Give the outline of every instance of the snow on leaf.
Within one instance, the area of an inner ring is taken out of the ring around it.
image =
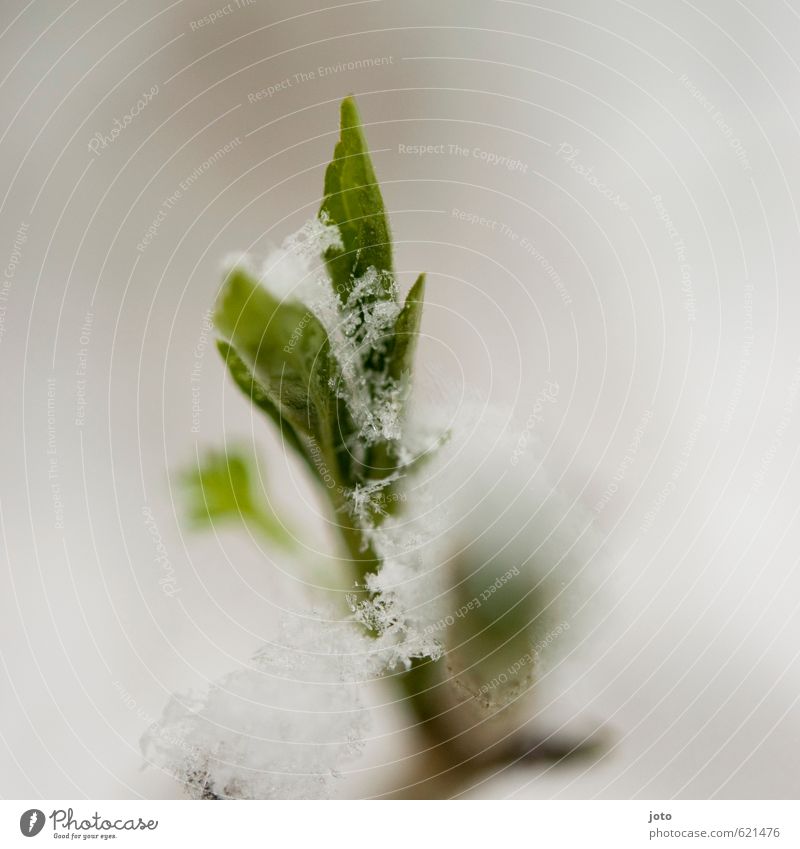
[[[343,245],[331,245],[325,253],[325,257],[335,291],[344,301],[358,279],[372,266],[380,272],[392,272],[391,239],[382,197],[371,161],[359,114],[354,99],[348,96],[341,104],[341,123],[340,138],[335,148],[334,156],[325,173],[324,196],[320,210],[320,218],[339,227]],[[374,294],[380,298],[392,297],[388,290]],[[389,277],[381,277],[381,282],[389,284]]]

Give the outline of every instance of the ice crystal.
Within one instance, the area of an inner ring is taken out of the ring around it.
[[[495,408],[465,404],[456,416],[450,419],[449,439],[430,460],[401,480],[402,508],[366,533],[382,564],[365,582],[372,598],[360,601],[355,611],[357,619],[395,645],[394,660],[407,665],[416,656],[438,657],[447,651],[451,673],[477,697],[494,665],[515,667],[508,687],[496,686],[492,695],[495,702],[512,697],[538,668],[555,641],[547,637],[575,606],[574,584],[578,575],[588,567],[596,551],[588,514],[579,503],[570,501],[549,479],[542,466],[543,450],[533,443],[513,467],[508,464],[519,438],[514,420]],[[471,637],[465,639],[457,626],[479,609],[487,622],[505,620],[515,641],[510,658],[499,652],[489,664],[484,656],[485,646],[470,645]]]
[[[145,756],[183,782],[189,795],[196,798],[322,798],[330,796],[338,769],[358,754],[368,724],[358,688],[361,681],[381,663],[374,654],[371,641],[350,623],[307,618],[286,625],[280,638],[257,653],[249,667],[234,671],[213,683],[205,695],[172,697],[160,722],[152,726],[141,742]]]
[[[333,383],[331,389],[346,402],[359,429],[356,438],[358,445],[372,445],[382,441],[398,440],[401,435],[403,401],[408,392],[408,382],[393,380],[382,368],[376,366],[385,350],[401,308],[397,295],[397,284],[392,275],[369,267],[362,276],[352,281],[352,287],[343,301],[325,279],[317,287],[315,296],[306,296],[306,302],[326,329],[333,354],[341,369],[341,380]]]
[[[315,217],[307,221],[296,231],[285,238],[279,247],[272,249],[260,262],[252,253],[234,252],[227,255],[222,264],[225,275],[235,268],[242,268],[253,278],[260,281],[274,295],[280,299],[290,298],[304,302],[314,300],[318,289],[327,284],[322,257],[323,253],[332,247],[341,247],[341,237],[338,228]]]
[[[385,349],[402,306],[398,298],[398,287],[393,275],[370,266],[362,275],[352,281],[352,286],[344,298],[332,290],[321,256],[332,247],[342,247],[341,236],[336,226],[314,217],[288,237],[259,264],[253,256],[247,253],[229,254],[224,263],[226,272],[240,266],[266,287],[275,297],[299,301],[306,305],[320,321],[327,332],[332,354],[339,364],[341,378],[332,382],[330,389],[346,402],[358,429],[352,448],[401,439],[403,404],[409,392],[409,379],[397,380],[387,375],[385,369],[375,367]]]

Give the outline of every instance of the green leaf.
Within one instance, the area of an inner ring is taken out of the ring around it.
[[[425,290],[425,275],[421,274],[407,295],[404,305],[395,322],[392,348],[388,358],[388,364],[387,371],[390,378],[399,381],[412,374],[414,358],[420,329]]]
[[[248,459],[236,450],[210,451],[204,458],[198,460],[197,466],[185,470],[179,477],[184,490],[188,518],[193,525],[199,527],[212,526],[216,523],[230,520],[241,521],[258,530],[270,541],[283,547],[292,547],[293,538],[282,521],[278,519],[254,482],[255,476],[251,471]]]
[[[298,436],[304,434],[327,442],[337,410],[328,382],[339,374],[330,350],[326,332],[314,315],[302,304],[291,301],[280,301],[255,281],[239,267],[230,272],[219,297],[214,315],[214,323],[222,335],[237,356],[234,363],[239,373],[237,383],[248,382],[243,367],[250,372],[250,393],[255,403],[271,415],[289,423]]]
[[[450,599],[453,606],[453,625],[448,627],[445,638],[448,648],[448,665],[456,679],[485,704],[498,706],[511,701],[530,687],[539,671],[540,655],[569,629],[569,623],[560,622],[557,604],[560,588],[548,580],[548,558],[524,553],[519,557],[507,549],[493,553],[479,542],[464,547],[454,559],[454,590]]]
[[[217,347],[229,370],[237,386],[250,401],[268,415],[280,430],[282,437],[286,439],[298,453],[305,456],[305,447],[289,422],[282,418],[276,406],[270,399],[264,387],[259,384],[246,364],[236,353],[232,346],[223,340],[217,340]]]
[[[340,139],[335,148],[333,160],[326,169],[323,199],[319,214],[322,220],[337,225],[341,233],[343,249],[330,248],[325,256],[334,289],[344,302],[353,287],[353,279],[362,276],[371,265],[379,272],[387,272],[383,294],[387,298],[392,297],[393,291],[391,286],[392,258],[391,238],[383,201],[370,158],[357,107],[352,97],[348,97],[341,103],[341,128]]]
[[[233,517],[240,518],[253,512],[254,507],[246,465],[242,457],[232,452],[211,452],[193,468],[186,469],[179,478],[185,489],[188,516],[194,524],[203,525],[214,520]]]

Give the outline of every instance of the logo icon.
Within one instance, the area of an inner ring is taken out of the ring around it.
[[[45,825],[45,815],[41,810],[33,808],[26,811],[20,816],[20,829],[22,834],[26,836],[31,837],[38,835]]]

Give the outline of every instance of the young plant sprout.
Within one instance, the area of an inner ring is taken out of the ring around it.
[[[175,697],[142,741],[147,759],[173,773],[195,797],[207,798],[306,798],[330,795],[339,771],[361,750],[370,719],[360,699],[363,683],[383,676],[395,687],[426,752],[438,761],[437,771],[454,774],[534,757],[560,758],[581,747],[552,740],[545,745],[527,730],[529,694],[555,644],[566,641],[576,578],[595,551],[586,539],[587,518],[546,482],[537,461],[520,462],[519,440],[506,417],[486,405],[462,403],[458,409],[418,409],[412,405],[415,357],[425,296],[424,274],[402,297],[394,269],[389,225],[354,99],[341,103],[341,135],[325,175],[323,199],[317,217],[287,239],[257,271],[249,259],[239,257],[230,265],[214,311],[219,350],[236,385],[303,462],[325,496],[344,551],[339,568],[349,569],[346,609],[314,598],[309,616],[285,621],[280,638],[262,649],[249,665],[219,680],[203,697]],[[254,528],[278,548],[292,549],[291,537],[257,491],[244,456],[233,452],[211,454],[183,478],[195,525],[234,517]]]

